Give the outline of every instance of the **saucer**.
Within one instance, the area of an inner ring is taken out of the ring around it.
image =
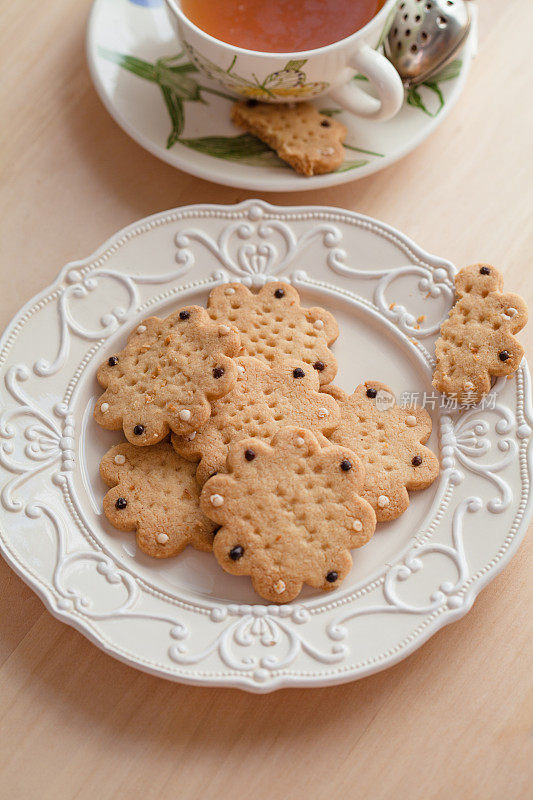
[[[346,160],[335,172],[312,177],[299,176],[262,142],[236,128],[230,120],[230,106],[234,98],[218,84],[210,80],[191,63],[172,29],[163,0],[95,0],[88,23],[87,52],[90,71],[97,90],[108,111],[125,132],[151,153],[179,169],[204,179],[230,186],[258,191],[300,191],[332,186],[361,178],[385,168],[413,150],[443,121],[461,94],[475,49],[475,31],[470,37],[461,54],[430,82],[407,92],[404,106],[395,118],[387,122],[363,120],[344,111],[324,95],[315,102],[323,112],[335,116],[347,126]]]

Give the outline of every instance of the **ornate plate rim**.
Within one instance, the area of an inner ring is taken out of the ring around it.
[[[291,673],[272,676],[266,683],[251,680],[247,676],[231,673],[231,679],[206,677],[175,672],[131,657],[94,631],[89,620],[76,613],[76,609],[66,610],[54,605],[51,589],[28,566],[18,562],[14,554],[8,549],[4,531],[0,531],[0,547],[3,556],[12,568],[40,597],[48,610],[56,617],[77,629],[103,650],[129,665],[158,676],[189,684],[231,686],[257,692],[266,692],[287,686],[324,686],[345,682],[372,674],[396,663],[414,651],[443,626],[461,617],[469,610],[480,591],[498,574],[514,555],[523,537],[532,512],[533,498],[529,495],[511,542],[504,554],[494,563],[489,564],[473,585],[469,586],[461,605],[449,605],[446,614],[440,612],[425,622],[390,654],[363,668],[337,672],[333,675],[298,677]],[[112,254],[133,238],[164,224],[193,217],[209,216],[209,212],[217,211],[222,218],[236,219],[241,211],[251,219],[254,212],[291,219],[291,214],[297,214],[300,219],[340,219],[357,227],[369,229],[435,268],[445,265],[454,270],[450,263],[428,254],[405,235],[388,225],[358,213],[341,209],[319,206],[274,206],[259,200],[248,200],[234,205],[197,204],[174,209],[149,216],[127,226],[109,238],[87,258],[70,262],[60,270],[55,281],[32,298],[12,317],[0,339],[0,355],[4,364],[3,351],[33,307],[52,293],[71,270],[94,265],[106,254]],[[520,369],[522,389],[524,428],[533,418],[529,372],[524,361]],[[530,447],[527,453],[527,466],[531,471],[532,455]],[[298,607],[294,606],[293,613],[298,614]],[[314,607],[311,600],[307,608]]]

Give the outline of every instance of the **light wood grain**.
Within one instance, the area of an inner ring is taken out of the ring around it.
[[[528,796],[533,778],[532,708],[531,537],[527,538],[510,566],[482,593],[468,616],[437,634],[425,646],[396,667],[356,683],[323,690],[287,690],[267,696],[180,686],[136,672],[105,655],[74,631],[52,618],[31,591],[0,561],[0,795],[1,799],[128,798],[307,798],[330,797],[443,800],[450,798],[514,800]],[[147,154],[113,123],[92,88],[85,61],[83,36],[89,0],[28,0],[17,2],[1,2],[0,152],[2,173],[0,199],[1,325],[33,294],[49,284],[64,262],[87,255],[118,228],[144,215],[178,205],[202,201],[233,203],[252,194],[214,185],[182,174]],[[504,269],[508,285],[533,302],[532,225],[533,197],[531,88],[533,71],[530,57],[533,3],[520,0],[482,0],[480,53],[462,99],[439,130],[414,153],[384,172],[355,183],[313,194],[269,195],[265,199],[282,204],[319,203],[355,209],[398,226],[428,250],[462,265],[484,259]],[[522,337],[531,354],[532,327]]]

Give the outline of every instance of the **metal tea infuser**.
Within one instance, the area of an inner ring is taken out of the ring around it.
[[[385,54],[396,69],[407,88],[424,82],[439,72],[446,64],[450,62],[465,43],[472,27],[472,14],[468,3],[463,0],[402,0],[398,5],[385,44]]]

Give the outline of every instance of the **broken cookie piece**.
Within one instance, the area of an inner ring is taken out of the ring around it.
[[[338,168],[344,160],[344,151],[343,144],[348,130],[342,123],[319,112],[317,108],[309,103],[286,104],[238,102],[233,105],[231,115],[234,123],[267,144],[298,173],[308,176],[328,173]]]

